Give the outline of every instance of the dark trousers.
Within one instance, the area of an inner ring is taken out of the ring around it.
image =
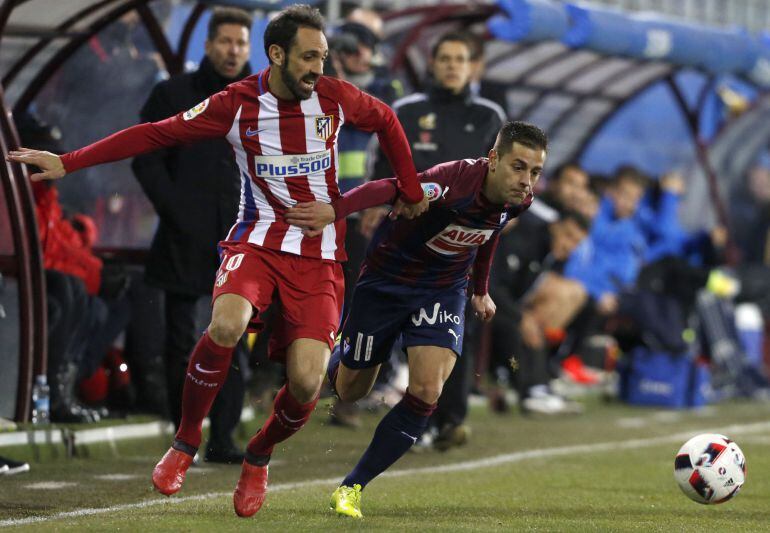
[[[79,369],[90,365],[87,359],[87,352],[95,334],[99,332],[107,318],[108,309],[102,300],[87,293],[84,282],[75,276],[52,270],[45,270],[48,305],[48,367],[55,373],[62,364],[74,363]]]
[[[499,307],[492,321],[492,338],[491,347],[492,353],[490,361],[491,370],[498,381],[510,381],[515,387],[520,396],[526,397],[530,388],[537,385],[547,384],[550,377],[548,366],[548,355],[546,350],[539,350],[526,347],[523,342],[519,330],[519,313],[503,311]],[[515,371],[511,368],[511,360],[514,356],[517,367]]]
[[[166,376],[164,308],[165,294],[161,289],[148,285],[144,280],[143,268],[131,271],[132,281],[130,295],[131,318],[126,328],[124,355],[132,372],[132,381],[136,388],[137,407],[140,411],[154,413],[166,418],[170,418]]]
[[[166,291],[165,296],[167,385],[169,398],[169,408],[171,419],[178,429],[181,418],[182,395],[190,354],[211,319],[211,300],[209,296],[188,295]],[[209,447],[226,448],[232,444],[232,432],[239,422],[243,404],[245,388],[241,368],[243,345],[241,342],[236,348],[227,378],[214,403],[209,414],[210,426]]]
[[[348,305],[351,300],[354,288],[359,275],[361,266],[365,258],[369,240],[359,232],[359,218],[348,218],[345,242],[345,248],[348,259],[343,265],[343,271],[345,283],[345,304],[343,312],[347,312]]]

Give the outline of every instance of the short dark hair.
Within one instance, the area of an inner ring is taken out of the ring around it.
[[[582,166],[578,162],[573,160],[574,161],[568,161],[557,166],[551,174],[551,181],[559,181],[563,176],[566,171],[570,169],[576,169],[581,172],[586,173]]]
[[[318,9],[306,4],[298,4],[288,7],[283,10],[273,19],[267,25],[264,35],[264,45],[265,53],[271,63],[269,52],[270,46],[274,44],[279,46],[288,54],[289,51],[295,39],[297,32],[300,27],[308,27],[324,32],[324,19]]]
[[[541,129],[534,125],[523,121],[508,121],[503,125],[498,134],[494,148],[500,157],[511,149],[514,142],[516,142],[532,149],[539,149],[547,151],[548,147],[548,140],[546,135]]]
[[[208,26],[207,40],[212,41],[217,37],[219,26],[226,24],[237,24],[245,27],[250,31],[253,24],[253,18],[248,12],[242,9],[230,7],[219,7],[214,9],[210,18]]]
[[[626,164],[620,166],[615,172],[611,184],[616,186],[625,181],[630,182],[637,185],[643,189],[647,188],[649,184],[649,179],[644,173],[637,168],[631,165]]]
[[[475,44],[470,36],[465,32],[455,31],[451,31],[441,35],[431,49],[431,58],[435,59],[437,55],[439,47],[446,42],[461,42],[467,46],[469,53],[469,57],[472,57],[475,51]]]
[[[558,209],[559,218],[554,222],[562,222],[570,220],[574,221],[582,230],[589,232],[591,225],[591,220],[587,217],[581,213],[571,209]]]
[[[483,37],[476,33],[468,32],[466,33],[469,42],[471,46],[471,50],[470,59],[473,61],[477,61],[483,58],[484,54],[485,46],[485,41]]]

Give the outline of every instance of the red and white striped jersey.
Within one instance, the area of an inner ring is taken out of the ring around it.
[[[337,136],[343,123],[348,122],[365,131],[377,132],[381,144],[399,178],[399,189],[408,202],[420,201],[423,194],[415,172],[408,143],[395,114],[387,105],[344,81],[321,76],[309,100],[280,100],[268,90],[269,68],[255,75],[233,84],[187,111],[165,120],[129,128],[79,150],[63,155],[62,160],[67,172],[93,165],[136,155],[158,148],[210,138],[225,137],[233,147],[242,182],[239,215],[227,237],[227,241],[238,241],[298,255],[329,260],[344,260],[345,221],[341,220],[324,228],[321,237],[306,238],[298,227],[287,224],[283,219],[286,209],[299,202],[317,201],[330,202],[340,196],[337,180]]]

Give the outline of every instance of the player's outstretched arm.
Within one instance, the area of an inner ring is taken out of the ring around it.
[[[313,202],[299,203],[287,210],[283,219],[289,224],[301,227],[304,235],[311,237],[318,236],[326,225],[346,217],[355,212],[379,205],[393,203],[397,191],[395,179],[368,182],[353,189],[331,203]]]
[[[471,304],[473,308],[475,315],[483,321],[489,321],[494,317],[496,310],[496,306],[489,294],[478,295],[480,294],[474,294],[471,299]]]
[[[50,180],[62,178],[66,173],[65,168],[59,156],[50,152],[30,149],[21,147],[19,149],[10,151],[6,156],[6,160],[27,165],[38,167],[42,171],[30,174],[30,179],[33,181]]]
[[[315,201],[314,202],[298,203],[287,211],[284,218],[287,223],[302,228],[304,235],[308,237],[315,237],[321,234],[325,226],[336,221],[336,214],[334,209],[331,204]]]
[[[336,90],[339,96],[346,117],[346,121],[362,130],[376,132],[380,147],[390,163],[392,169],[397,177],[397,186],[400,194],[409,204],[420,204],[423,194],[411,154],[411,150],[407,137],[395,112],[386,104],[346,82],[337,81]],[[424,209],[415,208],[421,213]]]

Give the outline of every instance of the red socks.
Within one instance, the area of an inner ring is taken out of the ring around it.
[[[273,448],[276,444],[285,440],[301,429],[309,419],[312,412],[317,404],[318,398],[304,404],[299,403],[291,394],[288,389],[288,385],[284,385],[277,394],[274,404],[273,411],[261,429],[250,441],[247,447],[248,454],[252,456],[268,456],[272,454]]]
[[[234,348],[218,346],[209,336],[206,331],[193,350],[188,367],[183,391],[182,406],[182,416],[176,439],[197,449],[200,445],[203,419],[208,415],[211,406],[227,376]]]

